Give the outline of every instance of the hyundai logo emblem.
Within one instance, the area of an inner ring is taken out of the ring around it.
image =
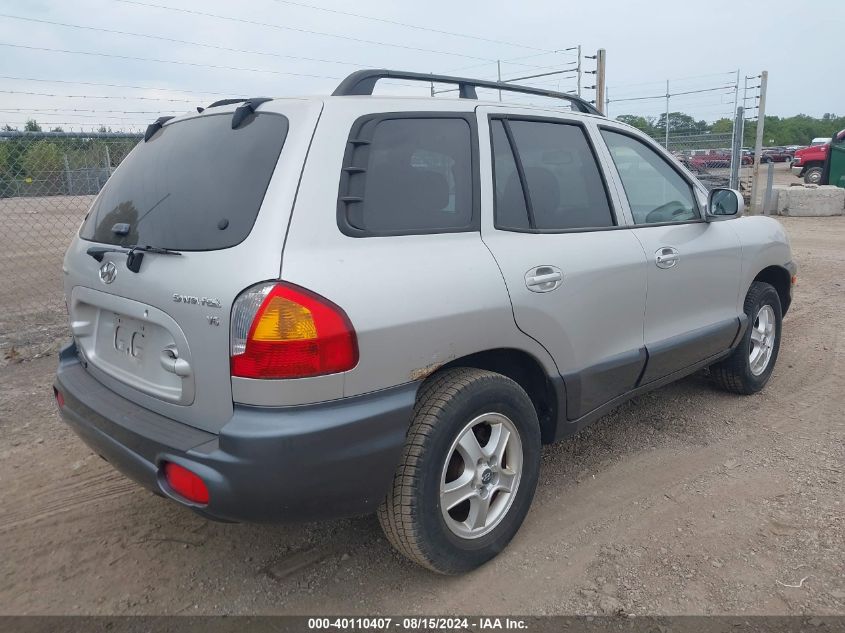
[[[115,280],[117,273],[117,268],[113,262],[110,261],[103,264],[99,269],[99,277],[101,281],[105,284],[110,284]]]

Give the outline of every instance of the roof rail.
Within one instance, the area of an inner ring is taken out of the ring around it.
[[[372,95],[377,81],[384,79],[396,79],[454,84],[458,85],[459,98],[477,99],[476,88],[484,88],[528,94],[565,100],[569,102],[576,111],[602,116],[598,109],[584,99],[575,95],[504,82],[466,78],[451,76],[382,69],[366,69],[353,72],[344,79],[333,92],[332,96]]]

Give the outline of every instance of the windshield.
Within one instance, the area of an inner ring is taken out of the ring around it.
[[[214,250],[232,247],[243,241],[251,231],[287,135],[288,121],[284,116],[272,113],[261,113],[248,117],[238,129],[231,129],[232,113],[223,113],[197,117],[167,125],[145,142],[140,142],[108,181],[89,213],[80,233],[83,239],[115,245],[144,245],[185,251]]]

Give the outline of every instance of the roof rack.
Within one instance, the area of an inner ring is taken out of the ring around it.
[[[575,95],[526,86],[517,85],[506,82],[484,80],[442,75],[380,69],[366,69],[353,72],[344,79],[333,92],[332,96],[372,95],[377,82],[382,79],[396,79],[454,84],[458,86],[459,98],[477,99],[476,88],[484,88],[521,93],[566,100],[579,112],[602,116],[598,109],[586,100]]]

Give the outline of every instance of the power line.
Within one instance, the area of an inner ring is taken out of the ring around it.
[[[384,46],[409,50],[460,57],[488,62],[496,60],[450,51],[439,50],[358,38],[352,36],[322,32],[301,28],[263,22],[242,18],[177,7],[173,7],[134,0],[113,0],[126,4],[207,17],[281,30],[303,33],[373,45]]]
[[[47,52],[53,52],[103,57],[139,61],[183,65],[223,70],[231,70],[243,72],[252,72],[309,78],[340,80],[340,77],[273,70],[208,64],[175,60],[168,60],[153,58],[148,58],[106,53],[87,51],[79,51],[22,45],[0,42],[1,46]]]
[[[736,70],[724,72],[707,74],[703,75],[691,76],[680,78],[670,78],[667,80],[676,82],[685,81],[696,79],[709,78],[727,75],[735,75]],[[643,86],[648,85],[665,84],[666,79],[657,81],[633,83],[611,86],[607,87],[614,90],[625,87]]]
[[[98,113],[142,114],[160,114],[159,110],[149,111],[142,110],[138,111],[111,110],[64,108],[0,108],[0,112],[20,112],[43,113],[57,113],[68,114],[77,112]]]
[[[393,20],[333,9],[290,0],[275,0],[277,3],[306,8],[324,12],[352,17],[398,26],[446,35],[490,43],[499,44],[543,52],[544,53],[553,53],[554,51],[529,45],[472,35],[464,33],[459,33],[423,26],[406,23]]]
[[[684,95],[696,94],[716,91],[718,90],[733,89],[734,85],[725,85],[727,86],[722,86],[697,90],[685,91],[674,93],[666,93],[659,95],[650,96],[632,97],[616,99],[609,99],[609,103],[614,103],[626,101],[636,101],[645,100],[664,99],[668,97],[672,97]]]
[[[119,35],[151,39],[180,44],[184,44],[231,52],[267,56],[302,61],[345,65],[356,67],[363,67],[367,65],[340,60],[307,57],[290,55],[278,53],[235,48],[218,45],[149,34],[124,31],[84,25],[67,23],[41,19],[4,14],[0,14],[1,17],[62,27],[100,32]]]
[[[568,53],[569,48],[558,50],[499,60],[491,60],[485,63],[469,65],[451,69],[444,71],[445,74],[453,73],[489,65],[494,64],[498,62],[505,63],[532,68],[549,68],[554,66],[540,66],[533,64],[520,63],[518,60],[528,59],[551,54],[570,55],[576,56],[572,53]]]
[[[131,100],[136,100],[157,101],[179,103],[195,103],[195,101],[188,99],[176,99],[152,97],[138,97],[119,95],[69,95],[28,91],[0,90],[0,93],[9,94],[67,98],[92,99],[108,99]]]
[[[155,87],[105,83],[77,81],[73,81],[60,79],[52,79],[21,77],[7,76],[0,75],[0,79],[35,82],[50,83],[58,83],[78,86],[82,85],[102,87],[111,87],[115,88],[177,92],[206,95],[221,96],[231,95],[231,92],[200,91],[174,88],[159,88]]]

